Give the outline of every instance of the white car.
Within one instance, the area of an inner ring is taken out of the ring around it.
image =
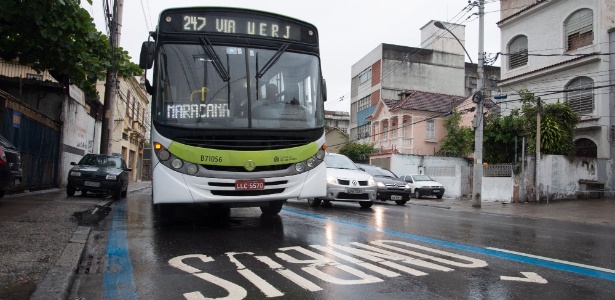
[[[435,196],[440,200],[443,196],[445,189],[443,185],[435,181],[430,177],[426,175],[416,175],[404,175],[400,176],[401,179],[410,184],[411,193],[414,197],[418,199],[424,196]]]
[[[324,160],[327,171],[327,193],[325,197],[317,198],[309,198],[308,202],[310,206],[315,207],[319,206],[323,200],[326,204],[331,201],[358,202],[362,208],[368,208],[372,206],[376,197],[377,192],[376,183],[371,175],[362,171],[347,157],[341,154],[327,153]]]

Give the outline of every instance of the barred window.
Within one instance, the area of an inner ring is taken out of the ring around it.
[[[581,9],[572,14],[564,23],[565,31],[566,51],[574,50],[584,46],[591,45],[593,42],[593,12],[589,9]]]
[[[367,96],[359,100],[358,101],[358,111],[361,111],[365,109],[370,107],[371,105],[371,96]]]
[[[528,61],[528,40],[526,36],[518,36],[510,43],[508,51],[510,55],[509,58],[509,69],[513,69],[522,66],[527,65]]]
[[[383,126],[382,135],[382,139],[384,140],[388,139],[388,124],[384,124]]]
[[[578,77],[573,80],[566,86],[566,90],[569,90],[566,94],[566,99],[574,112],[581,113],[592,113],[594,109],[594,104],[593,89],[594,83],[592,79],[588,77]]]

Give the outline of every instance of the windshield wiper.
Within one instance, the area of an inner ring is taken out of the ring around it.
[[[281,46],[277,51],[275,55],[268,61],[256,75],[257,78],[262,78],[262,77],[279,59],[289,46],[289,44],[287,43]]]
[[[208,56],[212,59],[212,63],[215,69],[223,81],[226,82],[230,81],[230,78],[229,73],[222,64],[220,59],[213,48],[212,44],[211,43],[207,38],[203,37],[200,38],[201,42],[201,45]]]

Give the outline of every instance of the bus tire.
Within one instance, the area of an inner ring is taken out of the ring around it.
[[[268,206],[261,206],[260,208],[262,212],[265,215],[272,216],[279,215],[277,214],[281,211],[284,201],[282,200],[278,201],[270,201]]]

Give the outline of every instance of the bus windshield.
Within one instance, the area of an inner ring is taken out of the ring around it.
[[[259,128],[310,129],[324,126],[323,113],[323,100],[321,96],[320,85],[319,58],[314,55],[296,53],[285,51],[285,46],[277,50],[203,44],[169,44],[163,44],[158,53],[156,81],[156,98],[153,108],[155,121],[164,124],[189,128],[226,129]]]

